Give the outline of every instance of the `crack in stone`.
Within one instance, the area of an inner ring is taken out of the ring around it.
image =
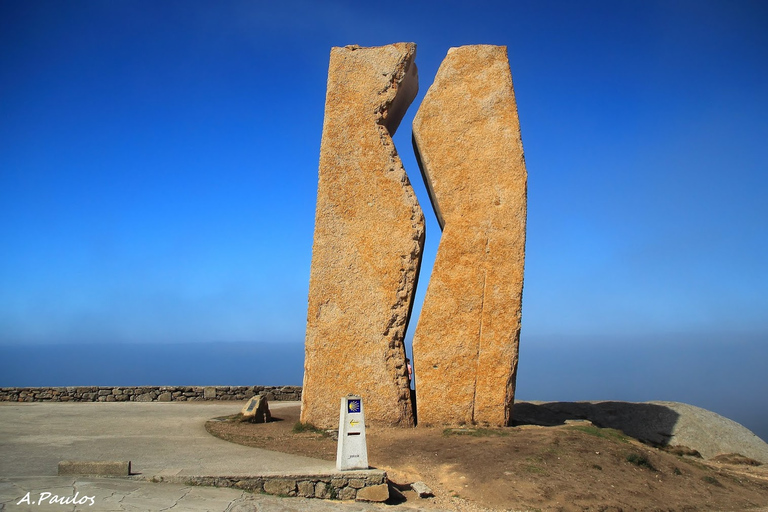
[[[414,63],[415,50],[403,55],[398,61],[387,85],[379,94],[388,94],[391,88],[395,91],[376,110],[380,138],[383,146],[389,149],[390,170],[400,169],[400,183],[408,204],[412,204],[410,221],[413,232],[412,244],[408,257],[401,256],[400,279],[395,294],[396,300],[390,309],[392,313],[384,329],[384,337],[391,337],[388,344],[390,351],[387,361],[400,395],[401,417],[406,418],[410,415],[408,409],[413,410],[414,406],[411,402],[409,378],[405,362],[405,338],[413,307],[413,301],[420,271],[422,251],[425,237],[424,218],[416,196],[393,141],[392,137],[397,127],[389,122],[394,119],[398,125],[402,116],[396,111],[393,118],[390,114],[401,106],[396,104],[397,100],[406,101],[407,90],[400,94],[399,87],[405,82]]]
[[[388,148],[390,161],[401,171],[400,183],[404,194],[412,206],[410,220],[413,233],[412,242],[408,256],[402,255],[400,259],[401,265],[398,286],[395,292],[395,303],[390,307],[391,315],[383,331],[384,337],[389,337],[387,363],[390,373],[394,377],[399,396],[400,417],[404,419],[412,415],[413,405],[411,401],[409,380],[405,359],[405,337],[413,306],[413,300],[420,270],[421,256],[425,236],[423,215],[414,192],[391,137],[390,132],[383,124],[386,120],[380,116],[379,121],[379,132],[383,145]],[[406,75],[404,71],[398,79],[404,79]],[[394,96],[389,102],[387,108],[395,100]]]
[[[72,485],[73,490],[72,497],[76,496],[78,492],[77,487],[77,483],[78,483],[77,479],[74,479]],[[72,512],[76,512],[77,505],[73,503],[72,508]]]
[[[248,501],[252,501],[247,498],[244,491],[242,491],[239,497],[232,500],[225,510],[223,511],[226,512],[230,512],[234,509],[232,508],[239,505],[247,503]]]
[[[441,230],[450,224],[448,236],[441,238],[431,279],[414,339],[414,358],[426,368],[417,390],[422,403],[419,412],[420,423],[449,425],[467,422],[498,425],[508,424],[514,395],[520,330],[522,276],[523,271],[527,179],[506,47],[486,45],[472,45],[450,49],[414,118],[412,141],[416,158]]]
[[[159,510],[163,511],[166,510],[170,510],[176,507],[179,503],[181,501],[188,495],[192,492],[193,488],[191,487],[187,487],[185,493],[181,496],[175,500],[174,504],[169,507],[161,509]]]
[[[473,386],[473,395],[471,407],[471,422],[475,424],[475,407],[477,395],[477,382],[481,364],[480,357],[482,346],[482,334],[483,330],[484,308],[487,280],[487,270],[483,270],[483,283],[480,308],[480,319],[478,333],[477,345],[475,361],[476,365]]]
[[[123,495],[118,502],[119,503],[122,509],[123,503],[123,501],[134,493],[140,490],[139,486],[131,491]],[[117,493],[117,491],[113,494],[113,495]],[[124,507],[123,510],[125,510]]]

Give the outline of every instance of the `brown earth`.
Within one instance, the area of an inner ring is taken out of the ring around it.
[[[585,421],[552,427],[530,425],[488,429],[391,428],[373,426],[366,429],[369,461],[375,467],[386,470],[391,481],[404,490],[412,482],[422,480],[433,489],[436,498],[419,500],[411,490],[403,493],[409,502],[416,499],[420,508],[436,508],[461,511],[491,510],[594,511],[648,511],[745,510],[768,506],[768,468],[747,463],[734,464],[738,457],[722,458],[733,462],[706,461],[693,456],[679,455],[643,444],[613,429],[600,429]],[[265,424],[254,424],[220,419],[209,421],[205,426],[211,434],[235,443],[334,461],[336,454],[336,442],[330,432],[308,429],[298,433],[299,405],[274,411],[275,421]],[[677,453],[696,453],[682,448]]]

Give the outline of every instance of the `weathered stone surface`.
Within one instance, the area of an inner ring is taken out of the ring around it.
[[[413,422],[403,339],[410,314],[424,240],[424,222],[422,212],[391,138],[417,91],[417,74],[414,62],[415,44],[399,43],[382,47],[364,48],[353,46],[332,49],[331,53],[319,169],[318,193],[308,307],[305,368],[301,420],[325,428],[337,427],[339,399],[351,392],[364,398],[367,423],[410,426]]]
[[[265,423],[271,421],[271,415],[266,396],[260,395],[250,398],[241,411],[242,421],[248,421],[254,423]]]
[[[525,237],[527,177],[511,75],[505,47],[478,45],[450,49],[413,122],[414,146],[443,233],[414,339],[414,367],[417,378],[418,414],[419,424],[508,424],[514,396],[521,312]]]
[[[264,482],[264,493],[285,496],[296,495],[296,481],[292,479],[271,479]]]
[[[326,499],[331,497],[328,484],[326,482],[320,481],[315,486],[315,497],[323,499]]]
[[[365,487],[366,483],[364,479],[358,478],[350,478],[348,484],[349,486],[356,489],[360,489],[364,487]]]
[[[356,496],[356,501],[380,502],[384,502],[388,500],[390,496],[388,484],[384,483],[379,485],[367,487],[358,490]]]
[[[417,493],[420,498],[424,498],[434,496],[433,492],[423,481],[418,481],[411,484],[411,489]]]
[[[302,497],[306,497],[310,498],[315,497],[315,486],[314,482],[310,481],[302,481],[297,483],[298,490],[297,495]]]
[[[346,487],[339,490],[338,495],[338,499],[343,500],[355,500],[357,492],[354,488]]]

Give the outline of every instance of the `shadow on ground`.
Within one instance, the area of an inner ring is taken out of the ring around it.
[[[527,425],[553,426],[564,424],[566,420],[588,420],[598,427],[616,429],[639,440],[661,446],[666,446],[673,434],[680,415],[670,408],[655,404],[610,401],[606,402],[516,402],[513,409],[513,425]]]

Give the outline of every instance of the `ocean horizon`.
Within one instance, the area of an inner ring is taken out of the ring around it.
[[[701,345],[682,363],[678,360],[662,357],[653,346],[639,352],[632,345],[616,345],[586,348],[582,345],[552,347],[540,339],[531,339],[521,344],[516,393],[516,400],[567,401],[601,401],[608,400],[638,402],[657,400],[683,402],[713,411],[743,425],[764,440],[768,440],[768,399],[764,391],[763,361],[768,360],[768,348],[759,338],[748,342],[755,356],[749,361],[728,362],[729,348],[714,344]],[[108,343],[0,344],[0,387],[133,386],[280,386],[284,385],[301,386],[303,379],[304,347],[302,343],[197,342],[193,343]],[[414,361],[415,381],[418,389],[418,361]]]

